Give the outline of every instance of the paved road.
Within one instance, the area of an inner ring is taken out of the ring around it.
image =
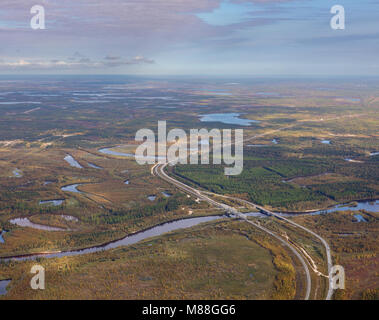
[[[327,258],[328,271],[328,275],[329,275],[332,267],[332,264],[331,251],[329,246],[325,239],[322,238],[322,237],[311,230],[295,222],[284,217],[261,206],[255,204],[251,202],[241,199],[233,197],[228,197],[226,198],[234,199],[251,206],[254,207],[260,211],[269,215],[275,216],[277,218],[305,231],[309,233],[313,236],[320,240],[324,247],[326,252]],[[328,288],[328,292],[326,298],[326,300],[330,300],[332,296],[333,292],[333,291],[332,287],[329,282]],[[212,193],[216,196],[220,196],[219,195]],[[208,192],[206,193],[209,194],[213,194],[209,192]]]
[[[162,164],[157,164],[152,167],[151,172],[155,175],[172,184],[178,188],[202,200],[207,202],[216,207],[220,208],[224,210],[228,213],[237,216],[242,219],[246,222],[267,233],[273,237],[278,240],[285,246],[289,248],[299,260],[305,272],[306,278],[306,291],[304,299],[307,300],[309,299],[311,290],[311,278],[309,269],[307,264],[302,255],[298,252],[296,248],[272,231],[252,221],[248,220],[247,216],[239,212],[234,208],[224,204],[218,202],[203,194],[201,191],[191,187],[167,175],[164,170],[168,163]]]
[[[158,163],[151,168],[151,173],[160,177],[170,183],[190,194],[228,212],[239,216],[247,222],[268,233],[282,241],[283,239],[269,230],[261,226],[256,224],[249,220],[236,210],[234,208],[218,202],[203,194],[205,193],[220,196],[220,195],[200,191],[185,184],[167,175],[164,170],[168,163]],[[331,251],[329,246],[325,239],[311,230],[284,217],[263,207],[242,199],[233,198],[254,207],[267,214],[275,217],[290,224],[307,232],[321,241],[325,249],[327,258],[328,275],[330,275],[332,264]],[[329,118],[297,120],[300,122],[322,122],[338,120],[344,118],[351,118],[366,115],[364,114],[349,114],[347,115]],[[293,124],[249,137],[243,140],[245,142],[291,128],[296,126],[298,124]],[[302,256],[300,256],[300,260],[304,267],[307,277],[307,293],[306,298],[309,298],[310,284],[310,278],[308,280],[309,270]],[[326,300],[330,300],[333,294],[333,290],[329,278],[328,283],[328,291],[326,296]],[[298,257],[299,255],[295,248],[291,246],[291,251],[295,250]]]

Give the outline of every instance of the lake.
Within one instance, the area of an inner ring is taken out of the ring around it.
[[[22,173],[21,170],[17,169],[16,169],[12,171],[13,177],[19,178],[22,177]]]
[[[44,225],[36,224],[32,222],[27,218],[14,218],[16,219],[11,219],[9,222],[12,224],[22,227],[29,227],[35,229],[47,231],[67,231],[66,229],[48,226]]]
[[[358,214],[354,214],[355,219],[356,217],[356,222],[367,222],[367,221],[362,215]]]
[[[247,119],[239,118],[240,114],[238,113],[217,113],[215,114],[210,114],[200,115],[200,121],[203,122],[218,122],[226,124],[238,125],[243,126],[249,126],[253,123],[258,123],[261,121]]]
[[[81,169],[83,168],[72,156],[68,154],[67,156],[63,159],[67,162],[73,167],[79,168]]]
[[[6,287],[7,289],[7,287],[11,281],[10,279],[6,280],[0,280],[0,295],[5,295],[7,292]]]
[[[0,234],[0,243],[5,243],[5,241],[3,237],[3,236],[6,232],[4,229]]]
[[[161,192],[163,196],[167,198],[172,196],[173,195],[169,193],[164,191],[165,192]]]
[[[61,190],[65,192],[82,193],[81,191],[77,190],[77,186],[78,187],[83,184],[72,184],[74,185],[70,185],[62,187],[61,186]]]
[[[108,148],[104,148],[97,150],[101,153],[108,155],[118,156],[122,157],[131,158],[136,158],[135,155],[136,154],[120,152],[114,150],[114,149],[121,148],[123,147],[121,146],[117,146],[119,147]],[[144,159],[151,159],[153,158],[157,160],[165,160],[165,157],[153,157],[145,156]]]
[[[58,199],[56,200],[42,200],[38,203],[41,205],[45,205],[46,204],[50,205],[57,206],[61,205],[64,201],[64,199]]]

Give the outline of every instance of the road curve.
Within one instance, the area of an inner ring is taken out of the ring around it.
[[[302,256],[296,249],[296,248],[286,241],[281,237],[272,231],[254,222],[247,219],[247,216],[239,212],[235,209],[231,207],[224,204],[218,202],[205,195],[200,191],[185,184],[167,175],[164,170],[168,163],[158,163],[151,168],[152,174],[157,176],[161,178],[167,182],[172,184],[178,188],[207,202],[216,207],[223,209],[229,213],[237,216],[246,222],[263,231],[270,235],[281,242],[285,246],[289,248],[300,261],[305,272],[306,278],[306,291],[305,295],[304,300],[309,300],[311,289],[311,279],[310,272],[308,266],[306,262]]]
[[[237,200],[239,200],[254,207],[263,212],[271,215],[290,224],[307,232],[317,238],[323,245],[325,249],[327,257],[328,275],[329,276],[331,271],[332,265],[331,250],[328,244],[325,239],[322,238],[322,237],[311,230],[303,226],[276,213],[266,209],[264,207],[260,206],[257,205],[245,200],[239,199]],[[331,300],[333,293],[333,289],[329,278],[328,285],[328,290],[326,298],[326,300]]]
[[[202,191],[193,188],[167,175],[164,171],[165,167],[170,163],[156,163],[151,169],[151,173],[160,177],[163,179],[188,193],[193,195],[217,207],[238,215],[241,217],[241,214],[235,209],[220,203],[204,195]],[[328,272],[328,291],[326,296],[326,300],[331,300],[333,292],[330,275],[332,267],[331,249],[325,239],[311,230],[286,218],[263,207],[242,199],[236,198],[235,199],[250,205],[258,209],[259,210],[275,217],[307,232],[317,238],[323,245],[326,251]],[[252,136],[243,140],[245,142],[277,132],[294,127],[297,124],[293,124]],[[347,117],[352,117],[361,116],[364,114],[356,114],[350,115],[348,115],[331,118],[313,120],[309,119],[299,120],[299,122],[310,122],[315,121],[319,122],[335,120]],[[216,196],[223,196],[214,193],[206,192],[204,193],[212,194]],[[306,273],[308,274],[309,272],[308,266],[305,264]],[[258,227],[259,226],[246,219],[244,220]],[[304,260],[301,255],[301,261],[303,265]],[[310,291],[310,283],[308,283],[307,287]],[[263,231],[270,233],[267,229]],[[291,248],[294,250],[298,253],[295,248]],[[261,226],[259,228],[263,230]]]

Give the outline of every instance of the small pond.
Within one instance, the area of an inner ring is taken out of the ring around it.
[[[0,280],[0,295],[5,295],[7,293],[7,289],[6,289],[9,284],[12,281],[9,279],[5,280]]]
[[[67,162],[73,167],[81,169],[83,168],[72,156],[68,154],[68,155],[65,156],[64,160]]]
[[[65,192],[81,193],[83,193],[76,188],[80,186],[83,184],[72,184],[74,185],[70,185],[62,187],[61,190]]]
[[[41,205],[50,205],[57,206],[62,205],[62,204],[64,201],[64,199],[58,199],[54,200],[42,200],[38,203]]]
[[[354,214],[354,216],[356,220],[356,222],[367,222],[367,220],[360,214]]]

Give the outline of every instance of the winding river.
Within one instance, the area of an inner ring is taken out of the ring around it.
[[[324,213],[328,213],[346,211],[356,211],[363,210],[371,212],[379,212],[379,200],[375,200],[377,201],[367,201],[357,202],[357,205],[352,205],[348,203],[346,204],[340,204],[335,206],[328,209],[318,211],[310,213],[312,215],[316,215]]]
[[[331,213],[335,212],[350,211],[356,211],[365,210],[365,211],[378,213],[379,211],[379,200],[374,200],[376,201],[365,201],[357,202],[355,206],[355,204],[348,203],[342,204],[338,204],[332,207],[325,209],[316,211],[308,212],[300,213],[302,212],[296,213],[277,213],[284,216],[288,216],[311,215],[317,215]]]
[[[181,229],[186,229],[203,223],[222,219],[228,217],[224,215],[219,215],[215,216],[210,216],[180,219],[175,221],[164,223],[156,226],[125,237],[119,240],[102,245],[76,250],[62,252],[44,253],[39,253],[27,255],[10,257],[4,258],[0,258],[0,261],[14,260],[18,261],[33,260],[40,258],[56,258],[86,254],[108,250],[123,246],[135,244],[143,240]],[[338,205],[329,209],[308,213],[306,214],[314,215],[339,211],[354,210],[365,210],[373,212],[379,212],[379,200],[373,202],[360,202],[357,206],[353,207],[348,205]],[[18,218],[10,221],[12,223],[25,227],[31,227],[48,231],[68,231],[63,229],[40,225],[35,224],[31,222],[26,218]],[[258,212],[246,213],[247,216],[262,217],[266,216],[263,214]],[[288,216],[292,214],[282,214]]]
[[[61,252],[41,253],[3,258],[0,258],[0,261],[11,260],[23,261],[26,260],[34,260],[38,258],[56,258],[86,254],[112,249],[122,246],[132,245],[149,238],[159,236],[169,232],[192,227],[204,223],[228,217],[224,215],[219,215],[217,216],[210,216],[190,218],[186,218],[161,224],[125,237],[119,240],[102,245],[76,250]],[[350,210],[354,211],[363,210],[374,212],[379,212],[379,200],[372,202],[360,202],[355,206],[351,206],[348,204],[337,205],[331,208],[314,212],[306,213],[307,214],[315,215],[325,213]],[[106,149],[100,149],[99,152],[110,155],[129,157],[131,157],[135,155],[122,153],[105,148]],[[63,191],[69,192],[82,193],[77,188],[80,184],[74,184],[60,188]],[[17,219],[13,219],[13,223],[20,225],[31,226],[32,223],[26,218],[19,218]],[[260,217],[265,216],[260,213],[249,213],[245,215]],[[58,230],[52,230],[57,228],[42,226],[49,231],[62,231],[62,229]],[[164,196],[171,196],[167,192]]]
[[[122,246],[132,245],[149,238],[159,236],[163,234],[181,229],[186,229],[198,225],[202,223],[221,219],[227,217],[219,215],[220,216],[210,216],[182,219],[165,223],[125,237],[119,240],[102,245],[79,250],[68,251],[64,252],[46,253],[33,254],[21,256],[17,256],[5,258],[0,258],[0,261],[14,260],[19,261],[34,260],[38,258],[56,258],[79,255],[103,251],[113,249]]]

